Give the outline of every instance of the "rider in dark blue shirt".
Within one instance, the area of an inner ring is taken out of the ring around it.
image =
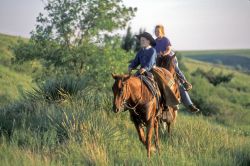
[[[152,47],[147,47],[149,48],[144,48],[140,49],[138,53],[137,53],[135,58],[131,63],[129,66],[131,68],[136,68],[139,64],[140,66],[140,67],[146,71],[150,71],[155,64],[156,66],[156,52],[154,48]]]
[[[137,36],[140,41],[141,48],[136,55],[135,59],[132,61],[128,68],[129,74],[133,68],[134,69],[138,66],[140,65],[140,70],[136,73],[139,74],[143,74],[144,72],[150,77],[152,77],[152,75],[150,72],[150,71],[156,64],[156,55],[157,57],[156,51],[153,47],[155,46],[155,41],[151,35],[149,33],[145,32]]]

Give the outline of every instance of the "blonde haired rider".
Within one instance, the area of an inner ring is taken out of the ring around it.
[[[169,39],[165,36],[165,34],[164,27],[161,25],[157,25],[155,28],[155,34],[157,38],[155,39],[156,45],[155,47],[157,54],[158,59],[161,59],[161,57],[166,56],[173,56],[174,54],[174,52],[172,50],[172,46]],[[180,79],[179,79],[181,84],[179,87],[180,90],[181,100],[185,107],[191,112],[198,112],[199,110],[193,103],[191,100],[189,95],[187,91],[191,89],[192,87],[193,86],[189,83],[188,82],[185,77],[181,70],[179,69],[178,64],[177,58],[175,56],[175,61],[176,65],[175,70]]]

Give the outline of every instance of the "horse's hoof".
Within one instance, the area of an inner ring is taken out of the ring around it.
[[[151,146],[150,152],[151,151],[152,152],[156,152],[157,151],[155,146]]]

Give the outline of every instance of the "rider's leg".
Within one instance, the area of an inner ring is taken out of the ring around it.
[[[181,83],[187,82],[186,81],[186,79],[183,73],[180,69],[178,65],[178,62],[176,56],[174,60],[175,64],[175,71],[177,74],[181,79],[180,78]]]
[[[191,99],[188,93],[184,88],[185,87],[180,86],[179,88],[180,90],[181,100],[185,107],[191,112],[197,112],[200,110],[197,108],[196,107],[191,100]]]
[[[184,87],[188,92],[191,88],[192,90],[192,85],[188,82],[183,73],[178,66],[178,62],[176,56],[174,60],[174,61],[176,65],[175,66],[175,72],[176,72],[181,83],[181,85],[182,83]]]

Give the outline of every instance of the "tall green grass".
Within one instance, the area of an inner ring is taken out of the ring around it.
[[[31,76],[24,74],[21,75],[12,70],[7,67],[0,65],[0,106],[3,105],[20,98],[20,94],[21,95],[23,91],[32,89],[32,86],[35,86],[34,82],[33,84],[32,81]]]
[[[7,126],[11,126],[9,136],[5,134],[8,129],[2,128],[2,133],[0,151],[1,163],[8,165],[95,165],[247,165],[250,159],[249,152],[250,147],[249,136],[245,136],[237,132],[233,132],[225,127],[221,126],[202,116],[191,116],[187,114],[180,113],[173,133],[172,140],[164,133],[160,133],[160,140],[161,155],[153,154],[150,160],[146,158],[146,149],[139,141],[138,136],[127,112],[116,114],[112,113],[112,94],[101,92],[97,89],[86,89],[73,97],[70,101],[61,103],[52,103],[45,100],[29,101],[23,101],[16,105],[11,105],[1,110],[1,127]],[[14,161],[9,162],[13,156],[17,156],[18,162]]]

